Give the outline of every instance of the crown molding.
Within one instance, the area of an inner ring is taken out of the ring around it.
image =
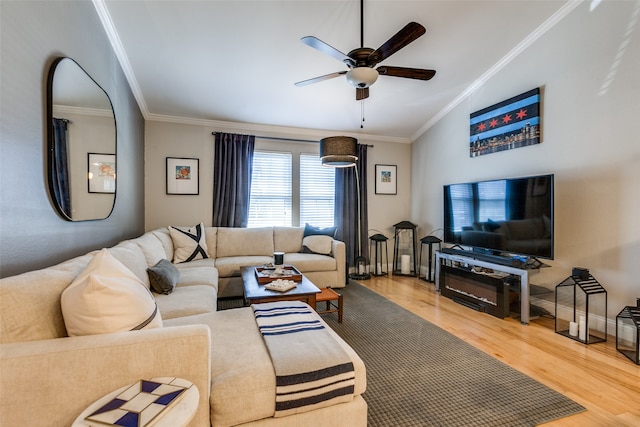
[[[112,20],[107,8],[103,0],[91,0],[94,6],[113,49],[127,80],[143,116],[146,120],[150,114],[143,95],[134,73],[127,55]]]
[[[357,133],[329,130],[288,127],[280,126],[234,122],[206,119],[199,119],[184,117],[153,114],[148,114],[147,120],[161,122],[194,125],[208,127],[215,131],[221,131],[245,133],[256,133],[273,138],[314,140],[318,141],[323,138],[334,135],[341,135],[353,137],[360,140],[411,144],[410,138],[384,136],[362,133]]]

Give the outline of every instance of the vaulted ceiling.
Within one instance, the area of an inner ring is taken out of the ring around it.
[[[258,129],[291,132],[302,129],[331,133],[357,134],[392,140],[414,140],[450,109],[565,15],[576,2],[564,0],[497,0],[387,1],[365,0],[364,5],[364,45],[376,49],[411,20],[426,27],[426,34],[379,64],[438,70],[429,82],[382,75],[370,89],[370,97],[363,103],[355,100],[355,90],[343,76],[304,87],[293,86],[295,82],[347,69],[345,65],[300,41],[301,37],[312,35],[345,53],[360,46],[360,0],[322,1],[112,0],[93,0],[146,119],[227,124],[249,124]],[[363,110],[365,121],[360,128]]]

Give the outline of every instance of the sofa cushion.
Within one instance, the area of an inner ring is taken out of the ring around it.
[[[243,256],[253,256],[260,255],[273,257],[274,248],[273,227],[255,228],[235,228],[219,227],[217,231],[217,258]]]
[[[61,304],[65,325],[69,336],[78,336],[119,332],[158,327],[162,327],[162,319],[156,303],[146,285],[141,281],[125,266],[114,257],[106,248],[97,253],[86,267],[61,295]]]
[[[251,422],[256,420],[274,421],[273,415],[275,410],[275,375],[268,351],[258,329],[251,308],[248,307],[217,312],[213,314],[179,318],[166,321],[164,326],[173,326],[195,324],[207,324],[211,329],[211,371],[212,377],[210,397],[211,407],[211,419],[215,421],[215,425],[228,426]],[[329,328],[326,329],[335,337],[337,345],[341,346],[353,361],[356,377],[354,394],[359,395],[365,392],[366,386],[366,369],[363,362],[353,349]],[[278,418],[279,423],[285,422],[286,418]]]
[[[132,241],[127,240],[121,242],[108,250],[112,256],[125,266],[132,272],[149,288],[150,286],[147,270],[148,264],[142,251],[138,245]]]
[[[173,262],[176,263],[188,262],[194,260],[205,258],[209,258],[205,236],[204,225],[201,223],[191,227],[180,227],[170,226],[169,231],[173,242],[174,250]]]
[[[171,295],[156,294],[155,298],[161,313],[164,320],[206,313],[214,313],[217,309],[217,297],[215,288],[204,285],[194,285],[192,286],[178,286]]]
[[[207,246],[207,250],[210,258],[217,258],[217,227],[205,227],[205,239]]]
[[[285,255],[285,264],[292,264],[302,273],[310,271],[335,271],[337,268],[337,262],[335,258],[325,255],[302,253],[289,253]]]
[[[157,229],[150,232],[152,234],[160,241],[163,247],[165,254],[164,258],[171,260],[173,259],[173,255],[174,251],[173,244],[169,231],[168,226],[163,228]]]
[[[324,255],[331,255],[332,249],[333,237],[326,235],[313,235],[304,237],[302,244],[302,253],[312,253]]]
[[[204,266],[196,268],[180,268],[181,264],[176,265],[180,273],[180,277],[177,283],[177,286],[182,286],[205,285],[212,287],[217,291],[218,289],[218,270],[212,266]]]
[[[205,259],[201,259],[177,264],[174,265],[181,271],[193,268],[197,269],[202,267],[215,268],[215,258],[209,258]]]
[[[218,269],[219,277],[228,277],[241,276],[240,267],[245,266],[255,266],[267,264],[273,261],[273,256],[232,256],[234,257],[216,258],[216,268]],[[285,264],[286,262],[286,253],[285,255]]]
[[[163,245],[156,235],[152,233],[145,233],[144,235],[132,240],[132,241],[138,245],[144,256],[148,267],[156,265],[161,260],[171,258],[167,256]]]
[[[67,336],[60,304],[60,295],[87,265],[93,257],[90,253],[50,267],[0,279],[0,343],[21,342],[59,338]]]
[[[269,354],[257,327],[252,311],[249,307],[221,311],[214,314],[180,318],[167,321],[166,326],[183,325],[197,323],[206,323],[211,329],[211,389],[210,394],[211,418],[217,426],[233,426],[252,421],[273,417],[275,410],[275,375]]]
[[[173,292],[180,277],[180,271],[171,262],[166,259],[162,259],[155,265],[148,268],[148,272],[151,289],[158,294],[165,294],[167,295]]]
[[[274,227],[273,231],[274,233],[274,251],[281,251],[287,253],[294,252],[298,252],[301,250],[304,228],[300,227]]]

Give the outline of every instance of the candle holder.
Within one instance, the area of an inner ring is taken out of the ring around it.
[[[415,256],[415,250],[417,246],[417,241],[416,230],[417,226],[409,221],[402,221],[394,225],[395,231],[394,253],[393,266],[393,275],[417,276],[417,260]],[[402,263],[404,255],[404,267]]]
[[[636,364],[640,365],[640,300],[639,298],[636,307],[630,306],[625,307],[616,317],[616,349]]]
[[[572,275],[556,286],[555,293],[555,332],[585,344],[589,344],[606,341],[607,337],[607,292],[601,284],[585,269],[574,269]]]
[[[283,272],[284,260],[284,252],[282,252],[276,251],[278,252],[274,252],[274,261],[275,273],[278,274],[282,274]]]

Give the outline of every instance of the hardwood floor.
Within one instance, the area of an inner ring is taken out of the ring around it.
[[[532,320],[528,326],[522,325],[518,319],[500,319],[471,309],[458,304],[436,292],[434,284],[411,277],[395,276],[388,277],[382,276],[358,282],[430,322],[453,334],[479,349],[572,399],[588,409],[582,413],[545,424],[545,426],[579,427],[596,426],[640,426],[640,368],[615,349],[615,331],[609,331],[608,342],[586,345],[554,333],[554,320],[542,318]],[[345,309],[345,317],[348,312],[348,305]]]

